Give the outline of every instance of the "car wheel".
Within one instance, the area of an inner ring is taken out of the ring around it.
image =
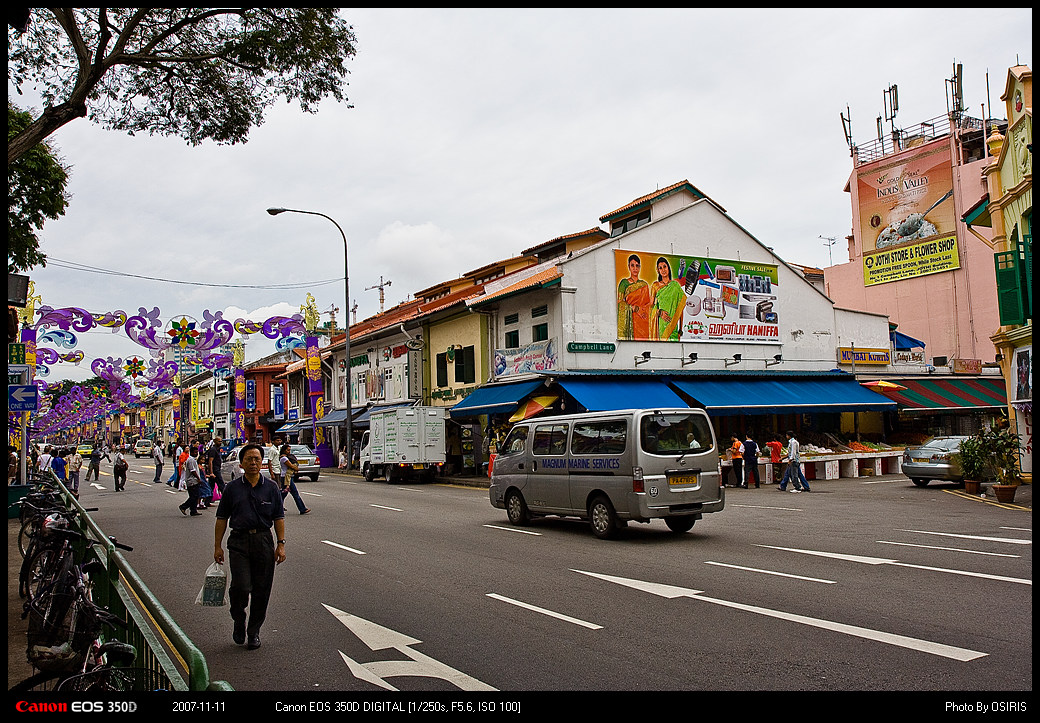
[[[667,517],[665,519],[666,524],[671,531],[677,533],[684,533],[689,531],[694,525],[697,519],[692,515],[685,516]]]
[[[925,487],[929,484],[929,479],[913,478],[911,480],[913,484],[919,487]]]
[[[521,493],[516,490],[512,490],[506,495],[505,505],[509,521],[514,525],[521,526],[530,523],[530,517],[526,503]]]
[[[602,539],[611,539],[615,534],[618,527],[618,521],[615,512],[607,497],[599,496],[592,500],[588,509],[591,528],[596,537]]]
[[[312,482],[317,482],[319,475],[315,474],[308,477],[308,479]]]

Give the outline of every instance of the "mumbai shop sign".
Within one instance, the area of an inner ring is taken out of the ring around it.
[[[875,349],[865,348],[839,347],[839,363],[844,364],[854,364],[887,365],[891,363],[891,349]]]

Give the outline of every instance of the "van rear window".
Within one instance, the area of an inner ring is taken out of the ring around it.
[[[713,449],[713,435],[708,422],[703,416],[695,414],[666,413],[643,416],[640,425],[640,444],[643,450],[653,454],[702,453]]]
[[[600,421],[575,423],[571,443],[571,455],[597,455],[620,454],[625,451],[627,436],[627,424],[625,420],[606,420]]]

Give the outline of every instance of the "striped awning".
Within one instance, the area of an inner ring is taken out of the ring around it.
[[[990,378],[935,378],[915,380],[900,378],[897,383],[907,388],[902,390],[888,389],[879,389],[875,391],[898,403],[900,410],[907,413],[940,413],[1002,408],[1008,405],[1004,378],[1000,377]]]

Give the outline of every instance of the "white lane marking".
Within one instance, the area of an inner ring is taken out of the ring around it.
[[[594,573],[577,570],[572,571],[668,598],[687,597],[753,613],[845,634],[966,662],[989,655],[985,653],[871,629],[754,606],[706,597],[699,591]]]
[[[354,677],[386,690],[397,691],[385,678],[399,676],[435,678],[444,680],[464,691],[495,691],[496,689],[413,649],[411,646],[421,644],[421,641],[337,609],[323,603],[324,607],[372,651],[392,649],[408,657],[409,661],[395,660],[360,663],[338,651]]]
[[[542,536],[542,533],[514,528],[485,524],[484,527],[491,529],[499,530],[518,533],[536,536]]]
[[[1011,527],[1003,526],[998,529],[1005,529],[1015,531],[1032,532],[1032,528],[1027,528]]]
[[[1032,585],[1032,580],[952,569],[942,568],[904,563],[894,559],[875,558],[792,548],[764,545],[757,545],[762,547],[854,562],[876,565],[886,564],[905,567],[974,577],[1021,584]]]
[[[984,541],[998,542],[1010,544],[1031,545],[1033,541],[1010,538],[1005,538],[951,533],[917,530],[899,530],[901,531],[928,535],[945,536]]]
[[[913,547],[946,551],[953,551],[988,556],[997,556],[1006,557],[1019,558],[1022,556],[1013,554],[988,552],[960,548],[956,548],[940,546],[933,546],[902,542],[888,541],[879,540],[875,543],[882,544]]]
[[[404,511],[398,508],[386,506],[375,504],[370,504],[370,508],[371,507],[393,511]]]
[[[352,548],[330,541],[326,540],[322,540],[323,544],[327,544],[327,545],[351,552],[358,555],[364,555],[368,553]]]
[[[732,505],[735,507],[741,507],[757,509],[770,509],[786,511],[804,511],[803,508],[795,508],[774,506],[762,505]]]
[[[313,496],[318,497],[322,497],[321,493],[317,493],[301,490],[297,490],[299,491],[301,495]]]
[[[597,630],[602,629],[602,626],[575,618],[513,599],[489,592],[486,596],[512,605],[580,626],[593,630]]]
[[[742,566],[705,560],[705,564],[742,570],[771,575],[791,578],[827,584],[836,584],[836,581],[803,576],[786,573]]]

